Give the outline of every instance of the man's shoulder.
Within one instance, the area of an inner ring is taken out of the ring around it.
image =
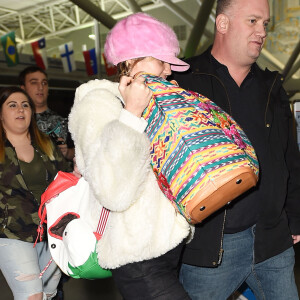
[[[190,66],[192,69],[197,65],[200,63],[203,63],[208,64],[210,60],[209,57],[209,52],[208,50],[198,55],[191,57],[187,59],[185,59],[186,62],[190,64]]]
[[[175,79],[181,87],[185,88],[185,89],[197,91],[199,92],[199,85],[206,84],[203,80],[202,76],[201,76],[201,80],[199,83],[199,75],[200,75],[206,74],[210,72],[211,68],[210,51],[208,50],[203,53],[199,55],[191,57],[185,60],[190,66],[190,67],[187,71],[183,72],[174,72],[171,79]]]
[[[49,108],[47,108],[44,112],[40,113],[36,113],[35,116],[36,114],[36,119],[39,120],[46,120],[53,119],[60,120],[62,121],[66,119],[54,111]]]
[[[206,67],[210,64],[211,60],[211,51],[212,47],[211,45],[208,49],[204,50],[201,54],[193,56],[185,60],[188,64],[189,63],[192,69],[196,67],[194,66],[203,67],[201,68]]]
[[[211,63],[210,56],[210,49],[209,49],[202,53],[203,54],[197,55],[183,60],[190,65],[190,67],[187,71],[183,72],[174,72],[174,77],[187,77],[185,76],[190,75],[194,72],[205,72],[209,70],[210,66],[210,61]]]
[[[56,112],[49,108],[48,108],[46,112],[50,115],[53,116],[64,119],[63,117]]]

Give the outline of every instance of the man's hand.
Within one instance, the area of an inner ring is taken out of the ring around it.
[[[60,150],[63,156],[66,157],[68,150],[67,144],[65,142],[63,138],[59,137],[57,140],[58,143],[57,143]]]
[[[300,240],[300,235],[292,235],[293,240],[293,244],[295,244],[299,242]]]

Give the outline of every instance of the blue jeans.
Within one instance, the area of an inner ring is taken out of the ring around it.
[[[225,300],[244,283],[245,281],[252,290],[257,300],[294,300],[299,299],[294,277],[294,262],[295,264],[294,250],[292,247],[280,254],[264,261],[260,263],[254,264],[254,242],[255,228],[254,226],[244,231],[233,234],[225,234],[223,243],[224,253],[221,265],[216,268],[211,268],[199,267],[183,264],[180,271],[180,280],[192,300]]]
[[[4,238],[0,238],[0,268],[9,286],[13,293],[15,300],[27,300],[29,296],[42,293],[41,297],[44,299],[51,299],[55,296],[58,283],[61,276],[61,273],[56,264],[52,262],[49,267],[43,275],[42,279],[38,278],[40,273],[48,263],[51,257],[47,242],[43,242],[37,243],[35,248],[33,248],[33,243],[29,243],[13,239]]]

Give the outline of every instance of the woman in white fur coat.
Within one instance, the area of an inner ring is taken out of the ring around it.
[[[75,143],[77,167],[90,185],[92,192],[100,204],[111,211],[105,234],[99,242],[97,248],[99,264],[103,267],[111,269],[116,283],[125,300],[146,299],[177,300],[190,299],[179,282],[177,276],[177,269],[182,248],[191,230],[185,218],[180,215],[161,191],[150,165],[150,142],[144,131],[148,123],[140,117],[148,104],[152,94],[149,88],[145,86],[144,79],[140,77],[133,79],[134,75],[140,71],[145,71],[164,78],[171,74],[171,70],[186,71],[190,66],[176,57],[179,52],[179,45],[175,34],[167,25],[143,13],[137,13],[118,22],[108,35],[105,46],[105,54],[107,59],[118,67],[120,75],[120,83],[114,83],[107,80],[94,80],[82,85],[77,89],[73,108],[69,117],[69,128]]]

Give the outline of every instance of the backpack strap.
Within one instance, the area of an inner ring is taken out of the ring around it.
[[[97,229],[94,233],[94,236],[95,234],[97,240],[99,241],[103,235],[105,231],[106,226],[108,219],[110,211],[104,207],[102,207],[102,208],[98,224]]]

